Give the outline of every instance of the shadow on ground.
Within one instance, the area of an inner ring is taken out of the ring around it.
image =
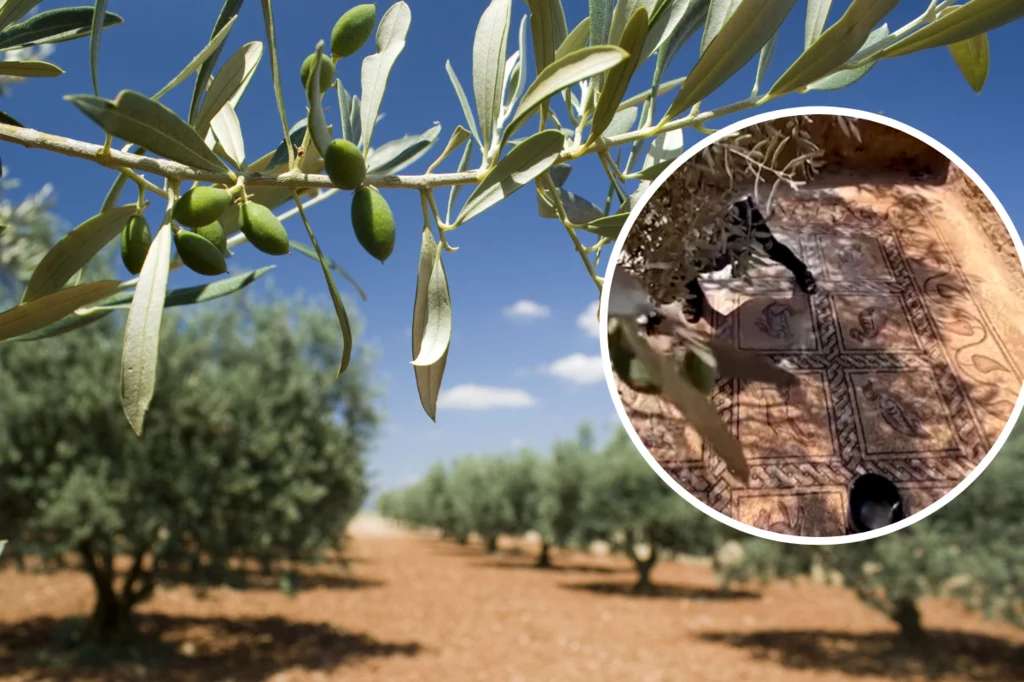
[[[590,583],[564,583],[560,586],[565,589],[588,592],[593,594],[626,596],[641,599],[680,599],[726,601],[749,599],[760,599],[760,594],[752,592],[732,590],[728,592],[714,589],[675,585],[655,585],[643,590],[636,590],[635,583],[607,582],[592,582]]]
[[[704,634],[701,638],[751,651],[757,659],[770,660],[793,669],[836,670],[850,675],[869,676],[887,679],[924,675],[932,679],[954,676],[985,682],[1005,682],[1024,679],[1024,647],[1000,639],[977,634],[941,630],[930,632],[926,642],[916,647],[909,645],[896,633],[851,634],[822,631],[767,631],[739,634]]]
[[[194,682],[231,679],[244,680],[266,679],[289,668],[328,671],[344,664],[377,657],[415,656],[423,650],[417,642],[382,642],[363,634],[351,633],[324,624],[295,622],[279,618],[245,619],[171,617],[162,615],[143,615],[138,618],[139,635],[132,645],[114,649],[82,647],[72,651],[62,645],[63,636],[81,623],[41,617],[0,629],[0,676],[16,676],[21,680],[52,680],[58,682],[78,680],[100,680],[116,682],[143,679],[165,682]]]
[[[535,559],[528,561],[515,561],[498,559],[474,562],[475,566],[487,568],[531,570],[541,572],[566,572],[612,574],[631,573],[631,569],[603,566],[596,566],[583,564],[563,563],[556,563],[546,566],[538,566]]]

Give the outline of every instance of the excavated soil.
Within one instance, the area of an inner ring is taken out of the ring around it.
[[[832,175],[803,191],[780,198],[769,223],[778,238],[804,260],[818,279],[818,291],[809,297],[795,289],[791,275],[778,265],[759,267],[746,282],[718,272],[702,280],[712,310],[700,325],[742,349],[757,352],[792,370],[800,381],[792,390],[730,380],[719,382],[713,397],[721,415],[742,443],[752,470],[748,484],[740,483],[685,424],[675,408],[659,399],[636,394],[620,383],[620,396],[638,435],[667,472],[708,505],[744,523],[780,533],[828,537],[846,532],[847,490],[855,475],[873,471],[891,478],[902,491],[906,512],[915,513],[934,503],[965,478],[992,447],[1010,417],[1021,388],[1024,347],[1024,272],[1006,227],[978,187],[952,165],[938,179],[914,181],[899,173],[868,178]]]
[[[935,601],[923,603],[924,625],[933,632],[927,649],[903,646],[892,623],[842,589],[807,582],[752,585],[723,596],[708,568],[675,562],[659,564],[652,575],[660,590],[642,597],[629,592],[634,578],[629,564],[620,558],[556,552],[552,571],[532,568],[534,545],[502,541],[503,554],[488,557],[478,545],[460,546],[424,535],[401,532],[378,522],[355,526],[348,571],[337,564],[306,572],[307,589],[291,598],[273,589],[211,589],[203,600],[184,588],[160,588],[140,611],[141,642],[137,655],[102,667],[75,662],[54,644],[64,618],[85,616],[92,597],[87,577],[70,571],[44,577],[0,571],[0,681],[155,682],[498,680],[668,681],[684,679],[705,682],[880,682],[894,679],[1003,682],[1024,679],[1024,631],[966,614],[956,605]]]

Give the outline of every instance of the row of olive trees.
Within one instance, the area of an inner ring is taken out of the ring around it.
[[[413,528],[437,528],[447,537],[464,542],[471,532],[477,532],[492,551],[499,535],[537,530],[544,544],[538,564],[548,564],[548,548],[606,538],[634,561],[639,575],[638,588],[649,587],[649,574],[658,556],[670,552],[713,556],[723,587],[750,581],[808,577],[847,586],[864,602],[892,618],[908,641],[921,642],[925,636],[919,604],[926,597],[951,597],[987,615],[1024,626],[1024,492],[1018,483],[1024,479],[1024,425],[1018,423],[1000,456],[968,490],[934,515],[906,529],[877,540],[837,546],[809,547],[770,542],[738,535],[681,500],[653,474],[622,431],[603,449],[595,450],[589,431],[584,428],[575,442],[558,442],[550,459],[533,455],[465,457],[446,467],[438,462],[416,485],[383,494],[378,503],[383,514]],[[639,544],[650,545],[651,554],[636,551]]]
[[[574,440],[557,442],[550,457],[541,457],[529,450],[511,455],[468,456],[455,460],[449,467],[437,462],[420,481],[408,487],[384,493],[377,503],[382,514],[413,528],[437,528],[444,536],[464,543],[472,532],[480,536],[489,552],[496,550],[499,534],[520,535],[532,530],[540,535],[542,546],[537,565],[550,565],[550,547],[586,546],[594,540],[605,540],[632,559],[638,574],[637,590],[650,587],[650,572],[659,558],[671,552],[707,556],[728,533],[727,529],[689,505],[668,488],[642,459],[622,429],[604,448],[596,448],[590,428],[583,426]]]

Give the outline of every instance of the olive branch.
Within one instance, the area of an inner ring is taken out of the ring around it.
[[[102,31],[124,21],[99,0],[91,7],[56,9],[27,17],[40,0],[0,1],[0,52],[89,36],[93,94],[65,97],[102,129],[102,145],[36,131],[0,111],[0,140],[92,162],[117,173],[99,214],[73,229],[40,261],[18,306],[0,313],[0,341],[26,341],[71,332],[120,309],[128,309],[122,373],[122,402],[134,430],[140,434],[155,384],[160,323],[165,307],[200,303],[241,291],[273,266],[225,277],[195,288],[168,289],[168,275],[181,267],[217,273],[236,247],[267,243],[267,233],[284,234],[284,247],[319,261],[343,332],[339,375],[352,355],[352,333],[333,275],[341,275],[366,297],[342,266],[322,253],[305,210],[342,192],[352,193],[354,231],[369,253],[385,261],[396,237],[393,218],[380,190],[412,189],[422,194],[423,228],[413,320],[412,362],[423,409],[433,419],[451,339],[452,305],[442,259],[457,251],[450,234],[528,184],[535,190],[540,217],[559,220],[598,292],[604,284],[597,271],[604,248],[613,242],[648,184],[683,152],[682,130],[708,132],[707,123],[729,114],[766,105],[786,95],[844,88],[864,77],[879,61],[947,45],[970,86],[980,92],[988,67],[987,32],[1024,16],[1024,6],[1016,0],[933,0],[921,15],[891,33],[884,21],[898,0],[857,0],[828,27],[831,0],[808,0],[802,54],[765,89],[780,29],[797,0],[590,0],[590,14],[570,28],[560,0],[526,0],[528,11],[513,31],[513,0],[490,0],[481,17],[473,40],[471,101],[450,62],[445,67],[466,117],[424,174],[399,174],[430,151],[440,137],[442,126],[372,146],[390,73],[404,49],[413,14],[406,2],[395,2],[378,18],[375,4],[358,5],[340,17],[327,43],[320,40],[301,68],[307,115],[292,122],[285,111],[293,80],[279,62],[272,1],[261,0],[266,42],[251,41],[220,63],[222,49],[244,0],[225,0],[205,48],[153,96],[122,90],[113,101],[100,96],[99,59]],[[252,160],[236,112],[266,49],[283,134],[279,144]],[[565,189],[573,165],[588,156],[598,159],[609,181],[603,205]],[[86,282],[88,264],[120,234],[124,261],[142,262],[132,278]],[[749,97],[702,111],[702,103],[756,56],[758,71]],[[212,223],[193,228],[176,204],[205,187],[227,206]],[[39,61],[0,61],[0,76],[59,77],[59,67]],[[684,76],[668,78],[680,49],[700,33],[700,56]],[[159,99],[195,76],[188,112],[178,115]],[[166,206],[154,235],[138,226],[153,194]],[[339,70],[359,51],[368,52],[360,64],[358,91],[344,86]],[[277,226],[298,215],[311,243],[294,240]],[[636,70],[654,59],[653,82],[633,93]],[[277,210],[290,202],[296,206],[257,220],[247,216],[245,206]],[[135,202],[117,205],[128,182],[139,189]],[[329,125],[323,100],[328,95],[337,102]],[[449,189],[446,204],[436,196],[441,188]]]

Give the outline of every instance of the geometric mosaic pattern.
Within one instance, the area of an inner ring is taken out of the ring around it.
[[[878,472],[897,482],[910,514],[936,501],[966,477],[992,446],[1010,416],[1021,387],[1022,374],[978,303],[953,253],[923,207],[897,204],[884,214],[789,198],[770,223],[776,237],[801,257],[818,279],[818,291],[810,297],[795,290],[790,274],[778,265],[764,266],[747,281],[729,279],[724,271],[702,279],[716,335],[741,348],[764,354],[797,374],[799,383],[790,389],[732,380],[721,380],[713,396],[720,413],[743,445],[752,471],[748,485],[737,481],[691,431],[692,453],[681,458],[674,444],[680,422],[666,418],[674,409],[661,402],[652,412],[622,384],[619,388],[632,419],[650,451],[680,484],[714,509],[748,524],[781,533],[820,536],[840,535],[846,531],[846,496],[849,483],[859,473]]]

